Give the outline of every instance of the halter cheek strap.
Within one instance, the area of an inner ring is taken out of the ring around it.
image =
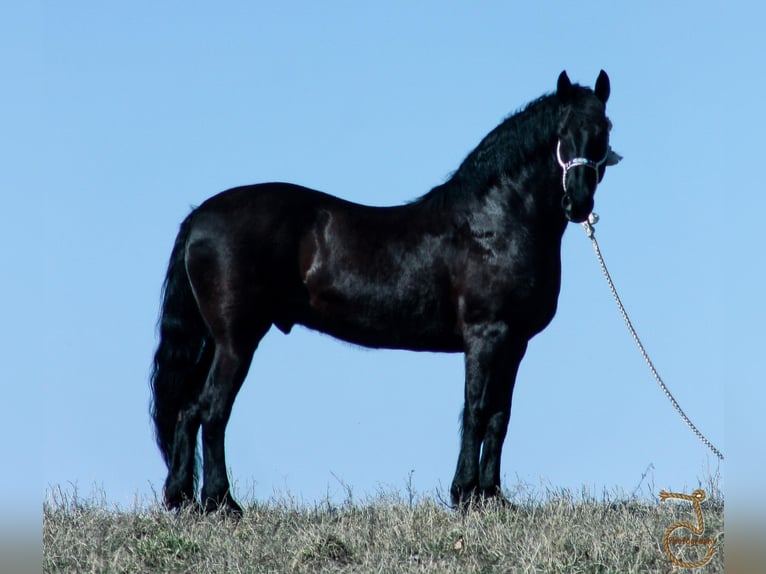
[[[561,141],[559,138],[557,145],[556,153],[558,164],[563,168],[562,181],[562,186],[565,193],[567,190],[567,174],[570,169],[579,166],[585,166],[594,169],[598,175],[598,169],[606,162],[609,155],[610,149],[607,145],[606,153],[602,159],[598,161],[594,161],[583,157],[576,157],[566,162],[561,158]]]

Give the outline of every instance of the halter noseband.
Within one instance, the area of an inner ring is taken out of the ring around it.
[[[561,145],[561,141],[559,138],[557,145],[556,153],[558,164],[563,168],[562,183],[563,189],[566,194],[567,190],[567,174],[570,169],[579,166],[585,166],[594,169],[598,176],[598,169],[606,162],[610,152],[610,149],[607,145],[607,150],[603,158],[599,161],[595,161],[582,157],[576,157],[566,162],[563,161],[560,151]]]

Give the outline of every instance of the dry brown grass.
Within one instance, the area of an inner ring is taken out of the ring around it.
[[[492,503],[469,513],[456,513],[433,498],[387,493],[362,502],[348,501],[337,506],[328,501],[312,506],[297,504],[288,497],[249,505],[240,521],[221,516],[199,516],[190,512],[168,513],[154,502],[123,512],[110,507],[103,495],[84,498],[55,488],[44,503],[43,562],[44,572],[112,573],[169,572],[219,573],[228,572],[416,572],[420,573],[523,572],[568,573],[669,572],[674,570],[662,547],[663,531],[678,520],[695,521],[689,505],[646,502],[606,497],[575,496],[566,491],[550,492],[539,498],[511,496],[518,506],[512,510]],[[719,538],[718,549],[712,561],[698,572],[723,572],[723,500],[720,492],[709,492],[709,500],[704,503],[705,537]]]

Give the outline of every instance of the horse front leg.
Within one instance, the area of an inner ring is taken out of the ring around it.
[[[486,395],[487,399],[486,403],[487,421],[481,455],[479,478],[479,487],[480,493],[483,498],[499,497],[503,499],[500,476],[502,449],[510,417],[513,390],[519,366],[527,347],[527,341],[513,343],[509,341],[504,347],[502,360],[499,368],[490,378],[489,384]]]
[[[500,322],[469,326],[464,333],[466,343],[465,362],[466,367],[465,398],[462,420],[461,446],[456,470],[450,491],[453,504],[461,508],[480,497],[494,496],[500,492],[500,453],[509,418],[511,397],[517,369],[526,348],[526,340],[522,343],[512,340],[507,324]]]

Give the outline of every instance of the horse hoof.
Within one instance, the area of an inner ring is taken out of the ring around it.
[[[213,513],[218,513],[225,516],[236,518],[240,518],[244,514],[242,507],[228,494],[219,499],[211,497],[206,497],[204,505],[204,512],[208,514]]]
[[[452,508],[458,512],[465,513],[475,508],[481,498],[476,487],[470,487],[466,488],[458,487],[453,485],[450,492],[451,496]]]
[[[511,502],[502,494],[500,488],[496,488],[482,494],[482,501],[487,507],[495,507],[504,510],[516,511],[519,509],[518,505]]]
[[[201,512],[201,507],[195,498],[187,496],[183,494],[171,495],[170,496],[166,490],[163,501],[165,508],[169,511],[173,511],[180,512],[189,509],[194,512]]]

